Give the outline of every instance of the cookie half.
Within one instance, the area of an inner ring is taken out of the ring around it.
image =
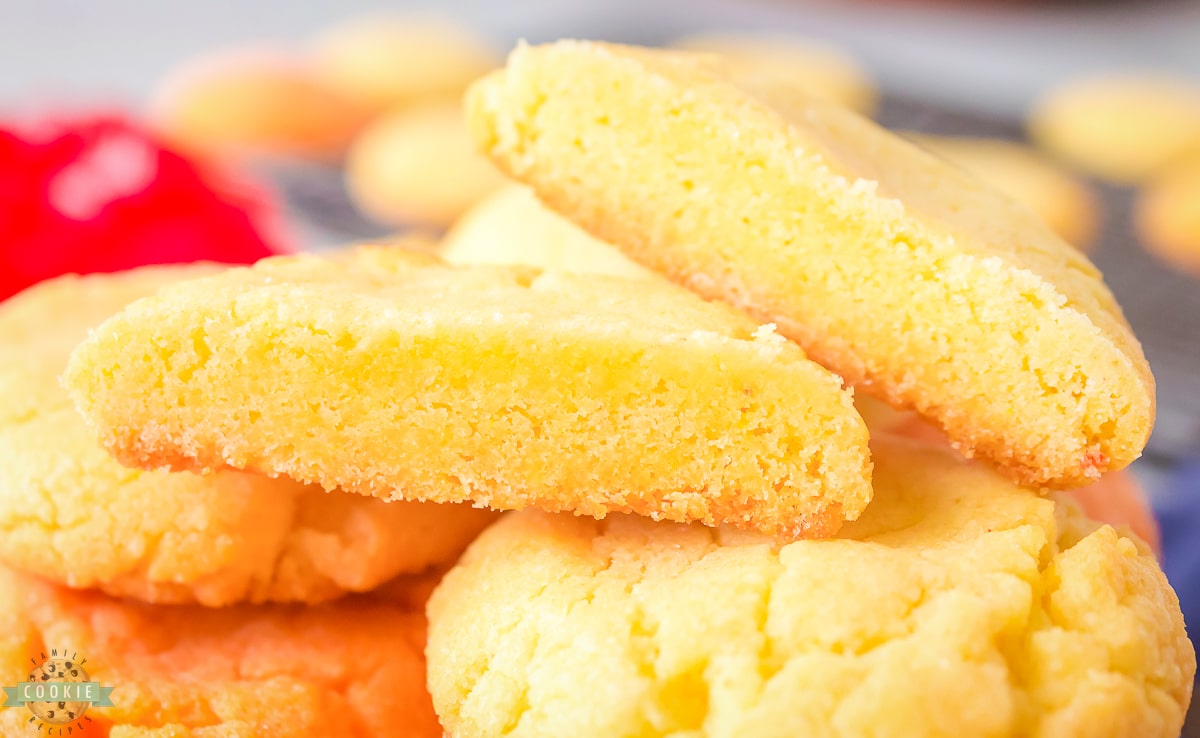
[[[465,501],[498,509],[533,507],[600,517],[613,512],[632,512],[670,520],[729,524],[787,536],[827,535],[861,512],[870,497],[867,430],[838,379],[807,359],[799,348],[722,304],[708,303],[665,281],[643,282],[506,267],[450,267],[434,257],[383,248],[364,248],[336,261],[310,256],[263,260],[253,267],[166,288],[153,298],[136,303],[98,329],[75,353],[64,381],[108,448],[125,462],[143,467],[247,469],[396,500]]]
[[[514,51],[505,70],[479,81],[468,94],[468,113],[478,144],[512,175],[531,185],[545,202],[640,262],[705,296],[727,301],[800,343],[814,360],[897,407],[916,409],[940,425],[963,452],[985,458],[1022,482],[1069,488],[1126,465],[1140,454],[1150,433],[1155,405],[1153,380],[1139,345],[1096,268],[1031,213],[963,172],[847,110],[810,99],[796,87],[740,79],[715,57],[566,40]]]
[[[111,689],[112,707],[92,705],[77,718],[60,725],[38,721],[26,706],[0,707],[0,734],[12,738],[53,735],[116,738],[317,738],[436,738],[442,735],[425,686],[424,648],[426,624],[421,608],[371,595],[357,595],[337,602],[314,606],[264,605],[210,609],[193,606],[152,605],[114,599],[98,593],[72,591],[2,569],[0,579],[0,682],[9,687],[29,679],[30,671],[48,656],[82,666],[90,680]]]
[[[863,516],[832,540],[795,542],[781,547],[755,535],[615,516],[602,522],[527,511],[505,519],[481,536],[430,599],[429,684],[436,711],[452,736],[670,736],[783,738],[793,736],[1134,736],[1176,738],[1190,701],[1196,664],[1176,597],[1146,546],[1086,519],[1072,506],[1021,488],[945,450],[898,440],[875,439],[875,497]]]
[[[450,563],[495,515],[465,506],[393,503],[235,471],[204,475],[139,471],[122,466],[99,445],[68,398],[58,379],[73,348],[98,324],[130,302],[181,280],[220,273],[221,267],[206,265],[145,268],[120,274],[63,277],[37,286],[0,305],[0,562],[72,587],[101,589],[112,594],[157,602],[199,602],[213,607],[241,601],[317,601],[371,588],[399,574]]]

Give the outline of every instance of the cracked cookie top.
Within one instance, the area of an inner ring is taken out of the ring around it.
[[[454,738],[507,734],[525,736],[756,736],[1132,736],[1175,738],[1190,697],[1196,661],[1175,596],[1145,545],[1086,519],[1070,502],[1040,496],[939,448],[883,437],[873,440],[875,497],[863,516],[833,539],[780,545],[748,533],[614,517],[602,522],[538,513],[518,513],[485,533],[441,584],[430,602],[429,685],[439,717]]]

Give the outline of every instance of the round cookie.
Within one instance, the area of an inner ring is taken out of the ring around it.
[[[792,80],[809,94],[868,116],[876,109],[878,94],[867,73],[853,58],[831,45],[776,35],[755,35],[717,32],[693,35],[675,41],[671,46],[684,50],[720,54],[744,77],[759,77],[766,81],[775,79]]]
[[[1175,596],[1150,552],[1140,542],[1088,521],[1071,505],[1040,497],[944,450],[899,440],[875,439],[875,497],[863,516],[832,540],[794,542],[781,548],[754,535],[622,517],[599,521],[529,511],[509,517],[483,534],[437,588],[429,604],[428,685],[446,733],[461,738],[495,735],[605,738],[609,736],[788,737],[1016,736],[1176,738],[1191,697],[1196,661]]]
[[[356,139],[346,158],[346,184],[351,198],[363,213],[384,224],[447,226],[471,206],[503,184],[505,179],[488,160],[475,151],[464,124],[460,103],[426,103],[379,117]]]
[[[1144,180],[1182,156],[1200,149],[1200,86],[1189,80],[1153,74],[1121,74],[1073,80],[1050,92],[1035,106],[1029,117],[1028,130],[1035,141],[1064,160],[1093,175],[1119,183],[1131,183]]]
[[[1139,236],[1149,251],[1173,269],[1200,278],[1200,156],[1174,167],[1148,183],[1138,196],[1135,213],[1135,221]]]
[[[1136,459],[1147,443],[1155,412],[1154,380],[1138,343],[1096,267],[1029,211],[953,166],[843,108],[815,101],[796,84],[742,79],[717,57],[586,42],[566,42],[515,49],[506,68],[477,82],[467,95],[468,117],[478,144],[512,176],[530,185],[544,202],[641,263],[707,297],[726,301],[778,329],[846,381],[900,409],[915,409],[944,429],[960,451],[985,459],[1024,483],[1062,488],[1081,486]]]
[[[995,189],[1032,210],[1056,233],[1069,243],[1086,250],[1095,237],[1100,217],[1100,206],[1096,195],[1088,185],[1028,146],[1001,139],[941,136],[905,132],[905,137],[960,167]]]
[[[103,324],[75,351],[64,381],[107,448],[132,466],[246,469],[392,499],[470,502],[498,509],[533,507],[600,517],[612,512],[632,512],[664,519],[725,523],[784,536],[826,536],[860,513],[869,499],[869,458],[865,427],[838,379],[806,358],[799,348],[725,305],[707,302],[663,280],[632,280],[484,265],[453,267],[432,256],[366,246],[335,261],[309,256],[262,260],[252,267],[165,288]]]
[[[448,18],[426,15],[370,15],[347,21],[323,33],[316,41],[312,62],[326,83],[357,102],[374,110],[396,108],[431,99],[457,101],[469,83],[499,64],[500,58],[490,44],[466,27]]]
[[[212,607],[242,601],[319,601],[374,587],[402,572],[416,572],[452,561],[475,535],[493,520],[493,513],[461,506],[409,503],[391,504],[338,491],[330,492],[291,481],[234,472],[200,475],[127,469],[111,458],[95,440],[57,380],[73,348],[96,325],[132,301],[180,280],[219,273],[213,264],[145,268],[114,275],[68,276],[39,284],[0,305],[0,562],[76,588],[97,588],[116,595],[156,602],[198,602]]]
[[[544,206],[528,188],[518,185],[507,185],[488,196],[463,215],[448,232],[441,245],[440,255],[452,264],[524,264],[550,270],[599,274],[630,278],[649,278],[658,276],[632,261],[618,249],[593,237],[568,220]]]
[[[191,150],[224,154],[270,154],[332,160],[340,156],[369,119],[369,111],[321,81],[310,64],[285,50],[254,48],[218,52],[193,61],[177,69],[161,82],[151,101],[151,120],[173,142]]]
[[[112,707],[90,706],[78,719],[62,725],[40,725],[25,706],[0,707],[0,734],[12,738],[70,735],[85,738],[385,738],[435,738],[442,735],[426,690],[424,665],[425,619],[420,609],[378,597],[360,595],[318,606],[259,605],[212,609],[190,606],[151,605],[114,599],[98,593],[71,591],[5,570],[0,572],[0,682],[11,687],[26,679],[31,667],[54,653],[82,663],[90,679],[112,689]]]

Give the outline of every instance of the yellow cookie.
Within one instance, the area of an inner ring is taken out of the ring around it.
[[[799,348],[723,305],[706,302],[669,283],[550,273],[512,267],[449,267],[435,257],[366,247],[354,257],[332,262],[311,256],[274,258],[214,277],[170,287],[106,322],[75,352],[64,381],[110,451],[131,465],[247,469],[393,499],[469,502],[499,509],[534,507],[600,517],[612,512],[632,512],[670,520],[726,523],[788,536],[829,534],[861,512],[869,498],[869,466],[865,427],[837,378],[806,359]]]
[[[877,103],[877,93],[868,75],[854,59],[831,45],[781,36],[720,33],[710,33],[685,37],[672,44],[679,49],[720,54],[745,77],[761,77],[763,82],[789,80],[809,94],[867,115],[873,112]]]
[[[1138,196],[1135,213],[1135,220],[1140,239],[1153,254],[1178,271],[1200,277],[1200,157],[1172,168],[1163,175],[1152,180]]]
[[[1029,147],[1015,142],[999,139],[939,136],[905,133],[905,137],[962,168],[996,190],[1029,208],[1046,222],[1052,230],[1069,243],[1086,250],[1094,238],[1100,216],[1100,207],[1096,195],[1088,185]]]
[[[521,264],[576,273],[591,273],[633,278],[647,278],[658,276],[632,261],[617,248],[593,237],[568,220],[544,206],[528,188],[509,184],[484,199],[461,217],[447,234],[441,245],[440,255],[451,263]]]
[[[221,271],[214,265],[145,268],[117,275],[67,276],[36,286],[0,305],[0,562],[75,587],[99,588],[112,594],[159,602],[197,602],[214,606],[240,601],[317,601],[371,588],[401,572],[414,572],[449,562],[494,518],[489,512],[458,506],[406,503],[395,504],[243,473],[223,472],[208,476],[129,470],[110,458],[90,433],[57,380],[73,348],[95,326],[133,300],[152,294],[164,285]]]
[[[1066,161],[1095,176],[1121,183],[1141,181],[1187,153],[1200,150],[1200,86],[1191,81],[1153,74],[1123,74],[1074,80],[1050,92],[1031,112],[1028,124],[1029,132],[1034,140]]]
[[[910,737],[1176,738],[1189,704],[1196,664],[1176,596],[1145,546],[1085,519],[1074,508],[1012,485],[993,473],[933,447],[882,439],[875,441],[875,497],[865,513],[834,540],[801,541],[780,547],[751,534],[615,516],[602,522],[530,511],[511,516],[484,533],[438,587],[429,603],[428,681],[435,708],[448,734],[460,738],[500,735],[599,738],[627,736],[895,738]]]
[[[914,408],[938,423],[964,453],[980,456],[1025,482],[1070,488],[1130,463],[1144,448],[1154,417],[1154,382],[1138,343],[1095,267],[1027,210],[949,164],[842,108],[814,101],[794,85],[761,85],[739,79],[715,57],[570,41],[515,50],[506,70],[482,79],[468,94],[469,117],[479,145],[515,177],[531,185],[545,202],[642,263],[703,295],[728,301],[800,343],[813,358],[851,382],[901,408]]]
[[[377,110],[393,108],[431,99],[457,101],[470,82],[498,65],[500,58],[491,45],[468,28],[447,18],[425,15],[370,15],[345,22],[324,33],[317,41],[313,56],[315,65],[325,82],[361,104]]]
[[[368,120],[369,111],[322,82],[307,62],[279,49],[250,49],[219,52],[196,60],[176,70],[161,83],[152,100],[151,117],[159,129],[176,143],[202,152],[242,154],[262,153],[327,159],[338,158]]]
[[[48,657],[68,672],[83,669],[89,680],[111,689],[112,706],[93,705],[73,718],[52,702],[39,722],[25,705],[0,708],[0,733],[7,738],[58,736],[96,738],[435,738],[442,735],[425,688],[425,618],[418,607],[361,594],[335,603],[316,606],[265,605],[207,609],[191,606],[155,606],[63,589],[6,571],[0,571],[0,684],[14,688]]]
[[[504,178],[488,160],[475,151],[464,123],[460,103],[428,104],[405,109],[376,119],[355,141],[347,155],[346,182],[351,199],[366,214],[384,224],[446,226],[471,206],[504,183]]]

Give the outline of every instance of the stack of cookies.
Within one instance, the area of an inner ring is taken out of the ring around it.
[[[360,247],[330,256],[274,257],[247,268],[184,267],[47,283],[3,306],[4,479],[0,558],[23,574],[5,574],[3,677],[18,680],[39,648],[76,649],[113,690],[114,706],[87,712],[96,735],[131,736],[645,736],[1177,736],[1190,700],[1196,660],[1176,600],[1149,547],[1133,532],[1094,521],[1065,493],[1123,469],[1141,453],[1154,422],[1154,382],[1140,348],[1095,267],[1027,210],[930,154],[778,76],[748,75],[714,56],[575,42],[517,48],[506,67],[476,83],[467,97],[468,122],[483,152],[589,235],[560,241],[607,252],[604,272],[627,257],[641,266],[620,276],[446,261],[393,247]],[[878,411],[866,422],[854,391],[919,416],[925,432]],[[28,712],[4,711],[5,735],[37,734]],[[428,600],[428,642],[421,610],[428,585],[475,538]]]
[[[129,303],[169,285],[223,273],[215,264],[146,268],[122,274],[59,278],[30,289],[0,306],[0,560],[10,568],[0,572],[0,682],[14,688],[45,660],[81,661],[90,679],[113,688],[113,707],[82,708],[64,701],[0,708],[0,735],[169,736],[335,736],[440,734],[425,689],[423,603],[440,567],[448,566],[495,515],[465,506],[383,502],[373,498],[237,471],[198,475],[121,467],[97,442],[58,382],[72,350],[94,327]]]

